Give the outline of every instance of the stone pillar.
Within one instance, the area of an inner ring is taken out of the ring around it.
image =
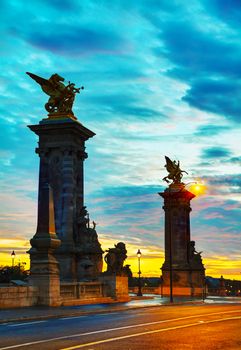
[[[85,149],[85,141],[94,136],[95,134],[78,122],[74,116],[57,115],[42,120],[38,125],[30,125],[29,127],[33,132],[39,136],[39,146],[36,150],[40,158],[39,186],[40,190],[43,183],[48,182],[53,190],[55,214],[56,232],[58,237],[61,241],[61,245],[55,253],[60,265],[60,274],[61,280],[69,281],[73,281],[77,280],[77,257],[76,253],[78,237],[78,222],[80,213],[84,203],[83,168],[83,163],[87,156]]]
[[[177,184],[172,184],[163,192],[158,194],[164,198],[164,204],[163,208],[165,212],[165,260],[162,267],[163,285],[163,291],[164,295],[169,294],[170,282],[170,257],[171,259],[173,289],[173,295],[184,295],[191,296],[202,295],[204,284],[205,270],[201,260],[200,254],[197,253],[192,245],[193,241],[190,240],[190,210],[191,212],[190,201],[196,196],[185,189],[185,185],[181,183]]]
[[[59,265],[53,254],[54,250],[60,246],[61,242],[56,235],[55,231],[54,208],[52,192],[50,186],[46,183],[41,183],[39,189],[38,212],[38,221],[36,234],[34,236],[30,241],[32,247],[29,251],[31,264],[30,267],[30,284],[38,287],[38,305],[56,306],[60,305],[60,296]]]
[[[99,281],[103,284],[103,290],[104,296],[110,297],[119,302],[128,302],[130,299],[129,295],[128,282],[128,277],[115,275],[101,274],[103,275],[99,277]]]

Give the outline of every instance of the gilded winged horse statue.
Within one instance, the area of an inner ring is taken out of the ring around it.
[[[45,105],[45,109],[51,114],[61,113],[73,114],[72,108],[75,97],[75,94],[80,92],[80,89],[84,89],[84,87],[76,88],[74,84],[69,82],[66,86],[63,82],[64,78],[57,74],[53,74],[49,79],[45,79],[39,76],[29,72],[26,72],[29,76],[39,84],[44,92],[49,96],[50,96],[48,101]]]
[[[187,172],[180,169],[180,162],[172,161],[169,157],[165,156],[166,161],[166,165],[165,166],[169,174],[162,179],[168,183],[170,183],[171,181],[168,180],[172,180],[172,184],[173,183],[176,184],[181,183],[181,180],[183,176],[182,172],[183,173],[189,174]]]

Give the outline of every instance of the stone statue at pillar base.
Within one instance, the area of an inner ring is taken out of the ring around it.
[[[201,254],[203,252],[197,252],[195,248],[195,241],[190,241],[189,244],[189,263],[192,268],[203,268],[203,266]]]
[[[78,232],[75,243],[76,244],[77,268],[77,276],[78,280],[94,280],[98,278],[102,271],[103,263],[102,257],[103,251],[101,248],[101,244],[99,243],[96,228],[96,224],[93,220],[91,228],[90,223],[89,215],[85,206],[81,210],[78,222],[78,227],[77,232]]]
[[[125,244],[122,242],[118,242],[113,248],[109,248],[106,252],[107,252],[104,259],[107,265],[107,269],[99,278],[103,285],[104,294],[117,300],[120,302],[126,302],[130,300],[128,286],[128,271],[129,271],[128,267],[123,266],[124,262],[127,257],[127,252]]]
[[[104,259],[107,265],[107,269],[106,274],[111,275],[126,276],[126,274],[125,270],[123,266],[124,262],[127,257],[126,252],[127,254],[127,251],[124,242],[120,242],[116,244],[114,248],[110,248],[106,251],[107,253]]]

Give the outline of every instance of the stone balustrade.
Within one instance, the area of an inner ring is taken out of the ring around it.
[[[33,286],[11,286],[5,287],[7,286],[1,287],[0,285],[0,308],[9,308],[24,307],[37,305],[38,301],[38,288]]]
[[[76,299],[91,298],[91,297],[95,298],[102,297],[103,295],[103,291],[102,284],[99,282],[64,282],[66,283],[61,283],[60,288],[60,295],[63,300],[70,299]]]

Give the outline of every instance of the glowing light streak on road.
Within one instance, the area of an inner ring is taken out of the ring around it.
[[[233,310],[235,311],[215,312],[216,313],[201,314],[189,316],[182,317],[173,319],[163,320],[152,322],[139,324],[135,324],[127,326],[120,327],[107,329],[104,329],[96,331],[75,334],[47,339],[35,341],[19,344],[9,346],[0,348],[0,350],[15,349],[20,347],[33,345],[38,344],[60,340],[85,336],[103,333],[111,332],[121,330],[129,329],[139,327],[159,324],[178,321],[183,320],[200,317],[214,316],[219,315],[236,313],[240,313],[241,311],[241,310]],[[78,347],[61,349],[61,350],[65,350],[76,349],[84,346],[81,346],[80,344]],[[236,319],[241,319],[241,316],[237,316],[235,317],[231,318],[228,319]],[[195,323],[192,325],[203,325],[203,323]],[[204,323],[208,323],[215,322],[216,321],[208,321]],[[227,318],[223,319],[222,319],[218,321],[226,320],[229,318]],[[84,345],[88,346],[92,344],[90,343],[86,344]],[[111,338],[114,339],[119,340],[116,338]],[[167,328],[163,330],[168,330]],[[133,336],[137,335],[136,333],[135,335],[131,335]],[[149,331],[152,332],[156,332],[154,331]]]
[[[73,350],[83,348],[89,346],[96,345],[109,342],[126,339],[151,334],[163,332],[168,331],[185,328],[207,324],[232,320],[234,320],[241,319],[241,315],[236,317],[232,317],[209,321],[198,321],[197,323],[193,323],[179,326],[172,327],[161,329],[132,334],[129,335],[112,338],[107,339],[94,342],[87,343],[65,348],[59,349],[62,350]]]

